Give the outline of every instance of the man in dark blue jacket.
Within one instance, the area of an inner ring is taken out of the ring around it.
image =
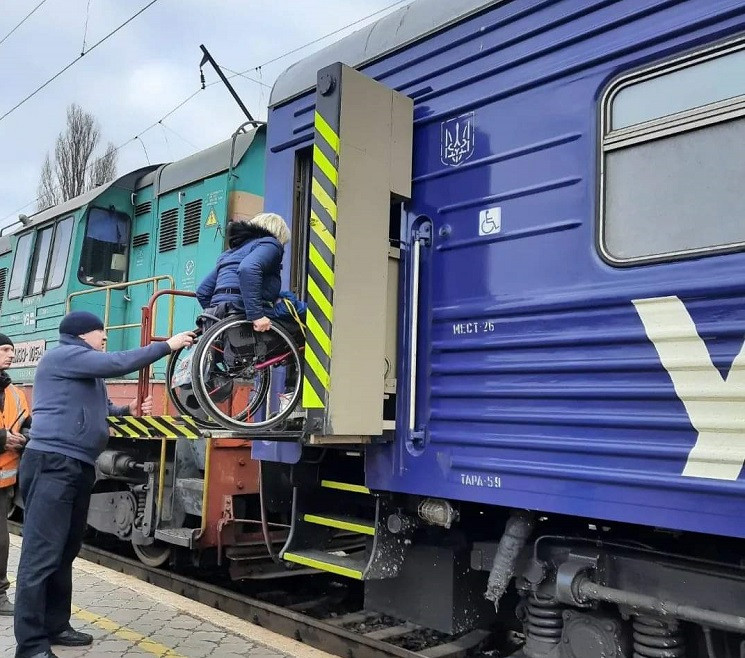
[[[83,646],[92,643],[92,636],[73,630],[70,624],[72,588],[72,563],[80,548],[86,524],[90,496],[95,479],[94,463],[107,444],[109,434],[107,415],[133,415],[136,402],[121,407],[110,403],[103,378],[122,376],[149,365],[178,348],[192,344],[194,335],[186,332],[146,347],[125,352],[106,353],[102,351],[106,337],[101,319],[91,313],[78,311],[67,314],[60,324],[60,344],[43,356],[37,368],[33,392],[33,426],[19,470],[20,488],[24,503],[24,529],[15,600],[16,658],[55,658],[50,645]],[[143,414],[152,413],[152,400],[148,398],[142,406]]]

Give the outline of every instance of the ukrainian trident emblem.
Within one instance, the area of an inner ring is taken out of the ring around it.
[[[441,160],[443,164],[450,166],[458,166],[470,158],[473,154],[475,146],[474,113],[470,112],[441,123]]]

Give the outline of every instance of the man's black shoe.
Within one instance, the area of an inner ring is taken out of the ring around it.
[[[50,650],[49,650],[35,654],[29,658],[57,658],[59,657]]]
[[[93,641],[93,636],[89,634],[85,633],[69,628],[58,635],[50,638],[50,642],[52,645],[73,647],[90,645]]]

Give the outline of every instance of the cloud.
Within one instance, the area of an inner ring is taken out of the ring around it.
[[[57,134],[64,126],[65,108],[74,101],[95,114],[101,125],[104,142],[126,143],[199,88],[199,45],[204,42],[221,65],[237,71],[253,68],[279,55],[393,3],[388,0],[160,0],[105,43],[82,58],[76,65],[0,124],[0,226],[4,217],[36,196],[38,173],[46,151],[52,148]],[[79,54],[84,40],[87,0],[49,0],[0,47],[0,115]],[[125,172],[147,163],[175,160],[227,138],[244,117],[225,88],[219,84],[208,87],[164,122],[145,132],[140,139],[122,148],[119,155],[119,172]],[[87,48],[133,14],[137,7],[144,7],[148,1],[97,0],[91,3],[86,36]],[[270,90],[243,78],[233,78],[232,83],[256,117],[264,117]],[[293,62],[340,37],[335,37],[294,55],[248,73],[268,85]],[[0,38],[37,4],[39,0],[16,0],[4,4],[0,22]],[[204,70],[208,83],[217,77],[208,66]]]

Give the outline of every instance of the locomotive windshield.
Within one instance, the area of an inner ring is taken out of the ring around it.
[[[130,221],[128,216],[119,212],[94,207],[89,213],[86,234],[82,249],[79,271],[80,282],[92,285],[104,285],[123,282],[127,272],[129,243]]]

